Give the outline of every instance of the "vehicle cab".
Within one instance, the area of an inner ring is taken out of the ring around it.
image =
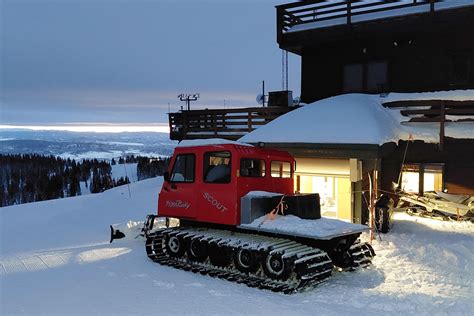
[[[287,195],[293,194],[293,178],[295,162],[292,156],[285,152],[255,147],[247,144],[222,140],[198,140],[194,141],[182,141],[175,149],[158,201],[158,215],[163,216],[226,225],[240,225],[240,199],[250,191],[263,191],[279,193]]]

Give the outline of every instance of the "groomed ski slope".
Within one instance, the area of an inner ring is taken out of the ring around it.
[[[115,188],[104,193],[0,208],[0,315],[36,315],[41,314],[96,315],[332,315],[408,314],[445,315],[461,314],[470,315],[474,309],[474,225],[466,223],[448,223],[411,217],[398,213],[392,232],[373,244],[377,254],[371,268],[356,272],[336,273],[326,283],[310,291],[290,296],[251,288],[226,281],[157,265],[146,258],[142,239],[121,240],[108,244],[109,224],[143,219],[146,214],[155,212],[158,191],[162,181],[160,177],[130,184],[131,198],[126,186]]]

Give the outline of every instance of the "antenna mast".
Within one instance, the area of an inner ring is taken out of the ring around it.
[[[288,91],[288,51],[284,50],[282,50],[282,91]]]
[[[186,102],[187,109],[189,112],[190,108],[190,105],[191,101],[196,101],[200,96],[200,94],[199,93],[191,94],[187,94],[181,93],[183,94],[178,95],[179,100],[182,101]]]

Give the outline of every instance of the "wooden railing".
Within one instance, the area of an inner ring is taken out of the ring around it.
[[[445,135],[445,122],[474,122],[474,100],[464,101],[442,100],[436,99],[434,100],[411,100],[395,101],[383,103],[383,106],[392,109],[401,109],[400,114],[406,117],[409,120],[401,123],[426,123],[435,122],[440,124],[440,149],[444,148],[443,147]],[[448,115],[453,118],[447,118]]]
[[[214,138],[214,137],[235,140],[280,116],[294,109],[293,107],[274,106],[276,107],[259,107],[226,109],[214,109],[182,111],[174,113],[169,113],[170,139],[174,140],[193,139]]]
[[[435,2],[442,2],[438,0],[414,0],[410,2],[386,1],[371,2],[352,0],[331,2],[320,0],[306,0],[293,3],[277,6],[277,30],[278,42],[280,42],[281,36],[295,26],[316,22],[320,22],[329,26],[333,25],[331,22],[338,25],[343,24],[351,25],[355,19],[361,18],[365,15],[376,13],[380,13],[381,18],[390,14],[390,11],[407,8],[413,8],[413,12],[417,12],[415,8],[426,7],[426,12],[435,12]]]
[[[391,109],[395,109],[399,108],[401,114],[409,119],[407,122],[439,122],[443,120],[446,122],[455,121],[474,121],[474,101],[464,101],[442,100],[405,100],[401,101],[395,101],[383,103],[383,106]],[[446,114],[455,117],[460,117],[464,116],[470,118],[446,119]]]

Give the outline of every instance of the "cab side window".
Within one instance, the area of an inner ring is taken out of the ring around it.
[[[291,164],[290,162],[280,161],[272,161],[271,164],[271,175],[272,177],[281,178],[290,178],[292,177]]]
[[[195,178],[195,154],[181,154],[176,157],[170,177],[170,182],[179,182],[190,183],[194,182]]]
[[[204,182],[209,183],[230,183],[231,179],[231,153],[228,151],[221,151],[217,152],[206,152],[204,155],[204,173],[203,171],[204,178]]]
[[[265,161],[263,160],[252,158],[242,158],[240,161],[240,175],[243,177],[264,177],[265,175]]]

